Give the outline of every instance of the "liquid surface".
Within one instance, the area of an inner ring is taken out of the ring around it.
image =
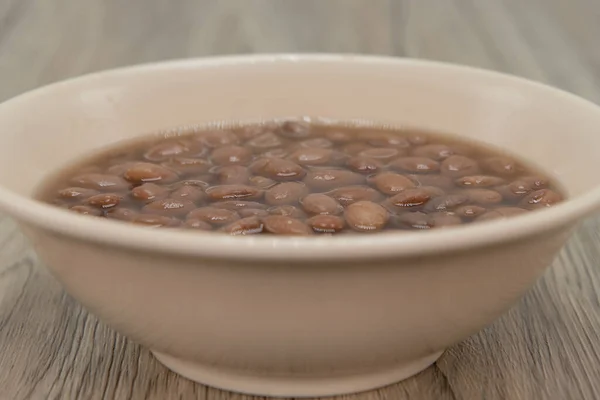
[[[44,184],[41,200],[81,214],[130,222],[151,227],[185,228],[221,232],[234,235],[265,234],[295,235],[369,233],[391,230],[433,229],[509,217],[552,206],[565,197],[548,176],[497,150],[450,136],[443,136],[411,130],[393,130],[373,127],[313,124],[300,119],[223,129],[200,130],[170,138],[152,136],[133,143],[122,144],[64,170]]]

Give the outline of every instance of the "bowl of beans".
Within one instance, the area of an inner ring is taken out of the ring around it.
[[[510,308],[548,267],[579,221],[600,207],[600,158],[600,108],[582,99],[536,83],[501,74],[445,64],[391,58],[342,55],[263,55],[176,61],[101,72],[35,90],[0,105],[0,208],[17,221],[43,262],[70,295],[112,328],[151,350],[163,365],[196,382],[238,392],[271,396],[326,396],[370,390],[410,377],[435,362],[444,349],[477,332]]]

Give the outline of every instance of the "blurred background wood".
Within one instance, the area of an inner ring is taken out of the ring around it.
[[[266,52],[343,52],[396,55],[446,61],[498,70],[549,83],[600,103],[600,2],[593,0],[493,0],[182,0],[166,2],[159,0],[0,0],[0,101],[47,83],[90,72],[124,65],[168,59],[223,54]],[[483,332],[448,350],[435,366],[404,382],[369,393],[343,397],[348,400],[387,399],[600,399],[600,271],[600,220],[586,222],[541,281],[513,310]],[[12,221],[2,217],[0,231],[0,399],[184,399],[221,400],[252,398],[203,387],[172,374],[154,360],[149,352],[113,332],[79,307],[41,266]]]

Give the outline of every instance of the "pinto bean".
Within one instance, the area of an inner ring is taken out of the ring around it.
[[[211,201],[232,200],[257,200],[263,197],[264,192],[263,190],[247,185],[234,184],[230,185],[224,185],[214,186],[207,189],[206,193]]]
[[[312,234],[312,229],[302,221],[291,217],[279,215],[273,215],[263,218],[264,227],[265,231],[273,234],[284,235],[308,235]]]
[[[251,151],[246,148],[232,145],[233,146],[224,146],[214,149],[211,154],[211,158],[214,164],[219,165],[233,165],[246,164],[252,159],[252,155]]]
[[[393,195],[399,192],[415,187],[415,184],[408,178],[406,176],[390,172],[383,172],[371,178],[371,183],[381,192],[388,195]]]
[[[325,191],[334,189],[340,187],[352,185],[358,185],[364,182],[365,178],[361,175],[347,170],[337,169],[323,169],[321,170],[314,170],[309,172],[304,179],[305,184],[314,190],[321,191]]]
[[[243,235],[249,235],[262,233],[264,226],[262,222],[259,218],[255,216],[244,218],[234,222],[222,228],[221,227],[221,231],[229,234],[234,236]]]
[[[362,156],[355,156],[347,160],[346,165],[348,167],[355,172],[363,174],[372,174],[377,172],[381,170],[383,166],[381,162],[374,159]]]
[[[241,218],[238,213],[234,211],[221,208],[211,207],[202,207],[191,211],[187,214],[186,219],[196,220],[200,220],[212,225],[220,226],[229,224]]]
[[[391,168],[406,172],[413,173],[431,173],[439,171],[440,167],[440,163],[432,159],[425,157],[416,157],[403,157],[396,160],[390,163]]]
[[[194,203],[188,200],[177,199],[167,198],[168,199],[158,200],[154,201],[144,206],[142,210],[144,213],[161,215],[169,217],[181,217],[186,215],[196,207]]]
[[[265,200],[267,204],[274,205],[297,204],[300,199],[308,194],[308,188],[303,183],[293,182],[283,182],[272,187],[265,192]]]
[[[135,184],[140,184],[148,182],[154,182],[169,183],[175,181],[179,176],[173,171],[165,167],[156,164],[146,163],[137,163],[128,169],[123,175],[126,180]]]
[[[250,171],[256,175],[260,175],[277,181],[294,181],[301,180],[306,175],[306,171],[299,165],[293,161],[277,158],[264,158],[256,161],[250,165]]]
[[[145,183],[131,190],[131,195],[134,199],[142,201],[149,201],[161,199],[167,197],[170,191],[166,188],[153,183]]]
[[[345,211],[345,218],[349,226],[353,229],[360,232],[372,232],[381,231],[387,223],[389,219],[388,211],[380,205],[369,201],[359,201],[348,206]]]
[[[552,190],[548,189],[540,189],[529,194],[522,200],[520,204],[522,208],[530,209],[530,210],[543,208],[552,206],[559,202],[563,200],[562,196],[558,193]]]
[[[333,198],[325,194],[313,193],[314,194],[309,194],[301,199],[300,203],[305,211],[310,214],[330,214],[334,215],[342,212],[343,208],[339,202]]]
[[[441,164],[440,169],[442,174],[448,176],[452,178],[459,178],[463,176],[472,175],[476,174],[480,171],[477,161],[471,158],[463,156],[458,155],[454,155],[445,159]]]
[[[107,192],[122,191],[129,188],[129,183],[120,177],[115,175],[94,173],[88,173],[86,174],[78,175],[71,179],[71,183],[79,187],[87,189],[93,189],[98,191]]]
[[[345,220],[339,216],[331,215],[319,214],[321,215],[316,215],[307,220],[307,224],[311,227],[314,232],[319,233],[337,233],[343,230],[345,226]]]

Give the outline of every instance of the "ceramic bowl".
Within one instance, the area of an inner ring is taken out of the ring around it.
[[[272,396],[322,396],[368,390],[402,380],[431,365],[445,349],[483,328],[512,306],[549,265],[577,223],[600,206],[600,108],[570,94],[515,77],[463,67],[413,60],[342,55],[265,55],[177,61],[102,72],[37,89],[0,105],[0,208],[18,221],[42,260],[73,297],[115,330],[150,349],[168,368],[192,380],[233,391]],[[503,220],[434,231],[331,237],[230,237],[208,233],[146,228],[78,215],[36,201],[31,196],[46,177],[70,161],[110,144],[148,133],[209,122],[264,119],[304,115],[346,120],[362,119],[449,132],[497,145],[538,165],[560,180],[570,199],[553,208]]]

